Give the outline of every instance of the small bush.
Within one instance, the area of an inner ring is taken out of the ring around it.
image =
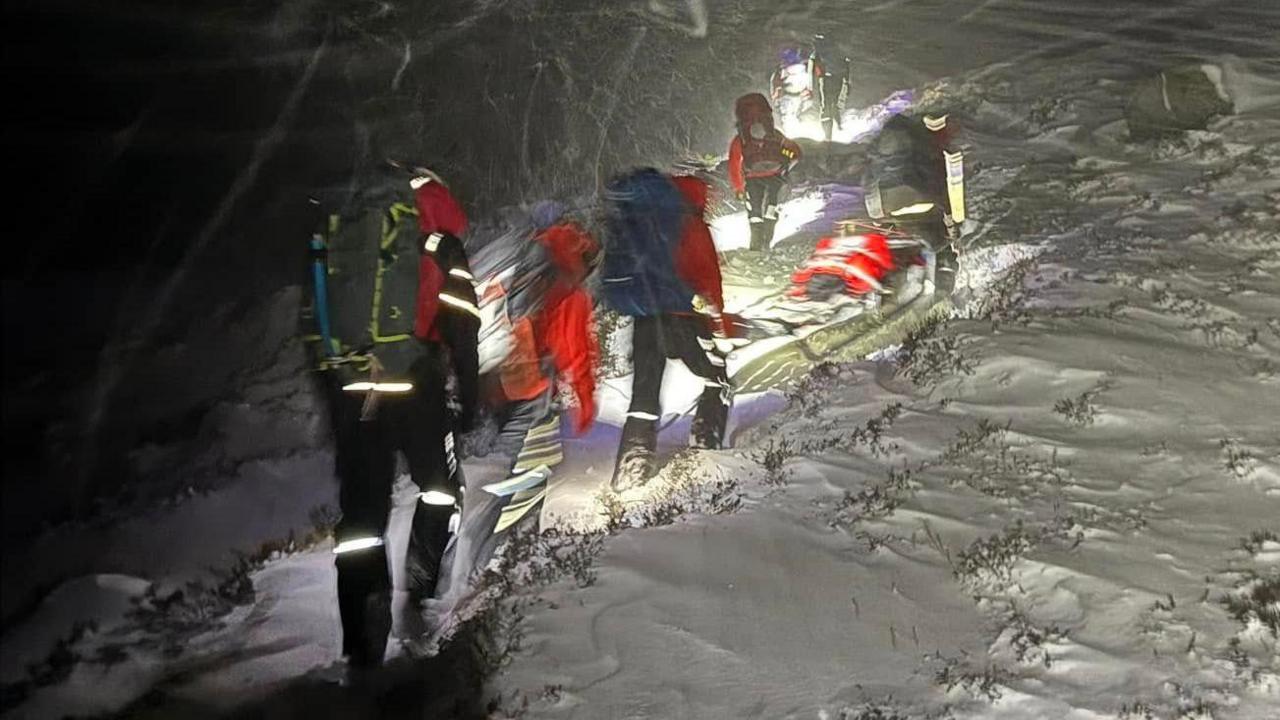
[[[1238,440],[1233,438],[1223,438],[1219,443],[1224,467],[1233,479],[1242,480],[1246,479],[1255,471],[1256,461],[1251,452],[1241,446]]]

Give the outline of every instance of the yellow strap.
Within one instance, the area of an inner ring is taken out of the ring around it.
[[[370,323],[370,334],[375,343],[383,343],[398,342],[410,339],[413,335],[403,334],[391,336],[383,336],[380,332],[380,313],[383,294],[383,274],[386,269],[380,256],[376,273]],[[380,247],[385,250],[393,244],[400,230],[399,224],[404,217],[418,215],[416,209],[409,205],[397,202],[391,205],[383,216],[381,230]]]

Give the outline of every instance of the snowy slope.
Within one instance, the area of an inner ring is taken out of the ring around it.
[[[535,717],[833,717],[840,712],[951,712],[958,717],[1274,717],[1280,694],[1276,591],[1280,578],[1280,437],[1273,418],[1280,402],[1276,360],[1280,353],[1280,97],[1262,65],[1227,64],[1246,94],[1239,115],[1177,140],[1129,145],[1101,83],[1116,68],[1093,62],[1061,78],[1047,122],[1024,122],[1025,110],[986,95],[1010,76],[994,71],[959,83],[958,94],[979,104],[977,129],[1007,138],[982,168],[985,177],[1035,178],[1035,188],[1011,184],[996,196],[1013,216],[1054,221],[1024,240],[1043,243],[1043,255],[1022,264],[997,293],[968,308],[968,315],[903,347],[895,360],[854,364],[807,387],[789,409],[735,450],[702,457],[705,473],[769,449],[785,459],[781,487],[744,480],[745,506],[732,516],[700,516],[622,535],[606,546],[595,586],[542,593],[548,602],[529,618],[528,648],[499,680],[500,687],[530,699]]]
[[[739,399],[734,450],[680,455],[651,486],[603,503],[624,396],[605,386],[602,423],[566,447],[569,461],[553,482],[543,520],[558,528],[612,527],[588,588],[565,583],[535,590],[542,601],[524,606],[524,647],[493,684],[506,714],[541,717],[852,717],[923,717],[949,709],[956,717],[1271,717],[1280,701],[1274,602],[1280,563],[1280,437],[1274,428],[1280,348],[1280,68],[1217,56],[1222,51],[1274,56],[1274,12],[1205,1],[1131,10],[1113,3],[890,2],[760,5],[761,46],[806,35],[817,25],[844,28],[865,57],[869,101],[910,81],[969,121],[973,214],[982,225],[963,269],[971,300],[955,318],[889,353],[818,376],[789,403],[775,393]],[[11,715],[36,718],[115,711],[156,690],[161,717],[195,706],[221,711],[264,697],[334,659],[338,642],[331,559],[326,544],[278,557],[246,577],[255,592],[207,607],[197,601],[156,609],[182,581],[207,576],[206,567],[313,525],[312,508],[333,502],[329,457],[316,438],[317,411],[297,379],[300,355],[267,352],[205,431],[215,482],[145,516],[51,533],[33,551],[26,591],[77,574],[3,637],[6,695],[31,664],[50,657],[44,681]],[[1238,114],[1180,139],[1134,145],[1119,120],[1128,83],[1170,56],[1206,52],[1220,62]],[[829,209],[804,196],[793,205],[798,230]],[[686,376],[676,368],[664,404],[677,408]],[[683,445],[686,420],[662,436],[664,451]],[[647,11],[684,17],[685,3],[651,3]],[[1027,258],[992,295],[985,290],[999,271]],[[731,217],[717,238],[728,250],[739,236]],[[158,467],[185,467],[155,447]]]

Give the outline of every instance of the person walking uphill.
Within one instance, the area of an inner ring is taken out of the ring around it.
[[[491,559],[508,530],[522,522],[535,523],[553,470],[563,460],[558,385],[566,382],[576,402],[573,430],[580,435],[595,419],[595,369],[598,359],[592,299],[583,285],[600,250],[594,238],[581,226],[565,217],[565,207],[549,200],[534,207],[534,235],[522,249],[512,267],[485,283],[480,307],[488,319],[481,356],[487,359],[485,374],[495,376],[499,394],[499,433],[493,453],[475,463],[487,466],[498,480],[467,490],[461,528],[447,560],[448,578],[441,596],[455,596],[466,589],[474,571]]]
[[[729,152],[729,175],[731,184],[739,199],[747,201],[751,236],[750,249],[754,251],[768,250],[772,246],[774,229],[778,218],[780,199],[788,174],[801,159],[801,148],[775,128],[772,110],[767,99],[762,94],[752,93],[739,98],[736,103],[737,132],[731,142]]]
[[[606,305],[620,314],[634,318],[632,353],[634,372],[631,401],[623,429],[611,486],[616,493],[644,483],[654,474],[661,387],[667,358],[681,359],[704,383],[693,424],[693,445],[718,449],[723,443],[731,396],[724,358],[714,341],[716,334],[723,336],[723,325],[717,320],[722,300],[718,263],[703,217],[707,188],[697,177],[674,180],[653,169],[640,169],[613,179],[605,191],[609,207],[602,291]],[[715,321],[694,311],[694,287],[713,310]]]
[[[421,490],[414,512],[406,562],[410,608],[433,594],[441,557],[448,542],[463,479],[455,452],[455,433],[470,430],[477,399],[477,335],[479,319],[471,273],[460,236],[466,231],[467,219],[446,186],[430,171],[420,171],[411,182],[416,208],[398,202],[382,217],[372,211],[351,219],[349,226],[338,226],[333,218],[327,252],[327,283],[317,291],[317,304],[324,303],[331,326],[322,328],[325,349],[323,366],[331,393],[341,518],[335,530],[338,599],[343,631],[343,653],[352,668],[374,666],[382,661],[391,625],[390,588],[385,538],[399,453],[404,455],[412,480]],[[450,380],[456,390],[456,410],[450,408]]]

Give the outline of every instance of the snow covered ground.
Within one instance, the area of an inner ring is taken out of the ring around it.
[[[728,473],[742,499],[726,514],[703,514],[621,534],[606,545],[593,586],[554,588],[527,620],[526,649],[498,680],[507,693],[529,699],[535,717],[923,717],[946,712],[958,717],[1274,717],[1279,704],[1280,438],[1274,419],[1280,400],[1280,95],[1277,75],[1257,76],[1260,66],[1227,64],[1236,77],[1238,115],[1176,140],[1130,145],[1106,98],[1106,67],[1084,64],[1057,80],[1053,111],[1043,123],[1027,122],[1025,109],[982,96],[1007,77],[999,72],[957,82],[958,92],[978,94],[977,132],[1002,130],[1005,149],[986,156],[977,183],[1005,177],[1005,188],[990,187],[1012,213],[1056,222],[1019,240],[1039,247],[990,293],[979,293],[958,319],[915,336],[890,358],[834,367],[797,393],[791,405],[729,451],[701,454],[691,474],[709,482]],[[965,270],[976,271],[983,253],[971,253]]]
[[[1261,7],[1252,28],[1214,2],[1186,2],[1131,14],[1112,3],[971,2],[960,18],[931,4],[889,0],[841,21],[865,34],[950,17],[956,24],[912,65],[940,102],[967,119],[973,214],[980,224],[959,283],[967,299],[948,323],[931,324],[876,358],[822,369],[788,398],[772,392],[738,399],[733,450],[676,454],[658,479],[617,499],[602,495],[616,446],[625,379],[602,387],[602,420],[588,436],[569,440],[542,517],[549,528],[610,532],[582,538],[595,562],[578,577],[519,591],[506,603],[522,641],[492,685],[498,717],[599,718],[853,717],[858,718],[1270,718],[1280,706],[1280,435],[1274,421],[1280,398],[1280,67],[1218,55],[1237,113],[1175,139],[1131,143],[1120,118],[1127,85],[1141,74],[1134,56],[1145,51],[1222,46],[1228,34],[1256,53],[1276,13]],[[264,458],[252,440],[277,436],[273,417],[318,418],[296,378],[301,355],[284,353],[244,386],[241,411],[226,410],[227,456],[244,459],[226,483],[137,518],[51,534],[32,552],[29,588],[78,572],[2,638],[6,715],[35,718],[112,713],[151,693],[144,708],[157,717],[220,713],[270,696],[336,659],[338,635],[329,544],[283,546],[253,572],[220,580],[203,569],[324,522],[311,509],[333,502],[328,452],[304,437],[289,456]],[[792,204],[797,230],[829,210],[805,195]],[[997,31],[1005,32],[952,67],[946,52]],[[688,376],[675,367],[663,404],[679,408]],[[663,450],[675,453],[687,436],[687,419],[663,434]],[[1180,15],[1223,23],[1155,24]],[[337,702],[311,716],[354,714]],[[784,27],[800,11],[778,10],[772,22]],[[732,250],[732,226],[716,237]]]

